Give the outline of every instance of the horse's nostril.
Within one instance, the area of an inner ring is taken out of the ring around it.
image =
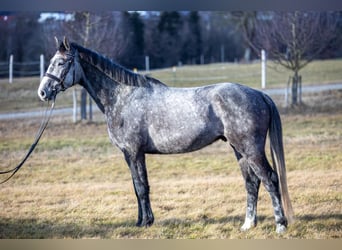
[[[40,96],[43,98],[47,97],[46,96],[46,92],[43,90],[40,91]]]

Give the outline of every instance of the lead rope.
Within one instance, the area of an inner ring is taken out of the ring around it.
[[[4,180],[5,181],[0,182],[0,184],[2,184],[6,182],[14,176],[18,170],[22,167],[25,162],[29,157],[34,150],[40,139],[43,133],[46,128],[52,114],[55,104],[55,97],[54,97],[52,102],[50,110],[47,108],[44,113],[44,116],[39,129],[36,135],[35,139],[33,143],[30,147],[26,155],[20,163],[14,168],[10,170],[4,171],[0,171],[0,174],[3,174],[12,173],[9,177]]]

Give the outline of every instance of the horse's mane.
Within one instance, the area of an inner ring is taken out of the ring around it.
[[[83,47],[75,43],[71,43],[71,48],[76,49],[79,53],[80,59],[85,62],[89,64],[101,72],[114,81],[120,84],[139,87],[150,87],[153,85],[158,85],[167,86],[156,79],[148,76],[135,73],[129,70],[96,52],[89,49]]]

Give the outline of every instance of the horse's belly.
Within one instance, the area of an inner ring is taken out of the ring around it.
[[[192,89],[184,90],[180,89],[176,91],[174,89],[167,92],[153,96],[149,109],[146,113],[146,127],[148,127],[148,147],[151,152],[160,153],[180,153],[194,151],[199,149],[213,142],[223,135],[223,127],[222,123],[215,113],[211,104],[207,97],[207,91],[200,95],[198,90]]]
[[[201,127],[197,126],[177,127],[179,128],[170,130],[166,128],[163,128],[158,130],[150,130],[148,144],[148,153],[161,153],[165,154],[182,153],[194,151],[202,148],[208,145],[221,138],[221,136],[217,129],[213,128],[214,129],[210,130],[205,126]]]

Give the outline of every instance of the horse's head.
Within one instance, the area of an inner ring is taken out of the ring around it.
[[[59,44],[57,38],[55,38],[56,40],[57,51],[50,61],[50,64],[42,80],[38,89],[38,94],[41,100],[45,101],[53,99],[61,91],[63,91],[77,83],[79,83],[81,76],[79,65],[76,57],[77,51],[71,48],[69,43],[66,38]]]

